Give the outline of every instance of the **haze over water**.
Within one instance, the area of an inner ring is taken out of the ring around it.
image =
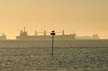
[[[107,29],[108,23],[108,0],[0,0],[0,32],[5,32],[9,38],[15,38],[15,36],[19,34],[20,30],[21,29],[25,26],[29,32],[30,34],[34,34],[35,29],[36,30],[40,32],[47,30],[48,32],[54,29],[59,32],[60,31],[65,30],[65,32],[70,33],[75,33],[79,35],[87,35],[98,34],[103,38],[108,38],[108,27]]]

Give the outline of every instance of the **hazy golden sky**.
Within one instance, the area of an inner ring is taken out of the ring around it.
[[[30,34],[34,34],[34,30],[41,32],[45,29],[48,31],[50,31],[53,29],[54,29],[59,32],[60,30],[61,32],[63,28],[67,33],[76,33],[79,35],[91,35],[97,33],[101,36],[105,38],[108,38],[108,0],[0,0],[0,32],[5,32],[8,36],[12,38],[19,34],[21,28],[22,29],[25,25]]]

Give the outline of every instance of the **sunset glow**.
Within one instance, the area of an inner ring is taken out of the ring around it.
[[[103,38],[108,38],[108,0],[0,0],[0,30],[1,34],[2,32],[6,33],[9,38],[15,38],[16,35],[19,35],[20,30],[25,26],[29,34],[34,34],[35,29],[36,30],[40,32],[42,32],[45,30],[49,32],[54,29],[55,30],[59,32],[60,32],[64,29],[66,33],[75,33],[78,35],[87,35],[98,34]]]

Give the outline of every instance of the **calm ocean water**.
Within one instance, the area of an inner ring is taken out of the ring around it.
[[[51,48],[47,48],[43,47],[44,48],[0,48],[0,71],[108,71],[108,48],[101,47],[101,48],[96,47],[94,48],[90,48],[90,47],[88,48],[84,47],[86,48],[81,47],[80,49],[80,47],[76,48],[73,47],[61,48],[58,47],[54,48],[54,56],[51,56]]]

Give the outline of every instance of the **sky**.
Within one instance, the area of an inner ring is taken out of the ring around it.
[[[101,38],[108,38],[108,0],[0,0],[0,33],[5,32],[9,39],[10,38],[15,38],[15,36],[19,35],[20,30],[25,26],[27,31],[32,35],[36,29],[38,32],[42,32],[45,30],[49,32],[52,30],[54,30],[58,32],[60,32],[64,29],[67,34],[74,33],[75,33],[78,35],[89,35],[96,34],[100,35]]]

